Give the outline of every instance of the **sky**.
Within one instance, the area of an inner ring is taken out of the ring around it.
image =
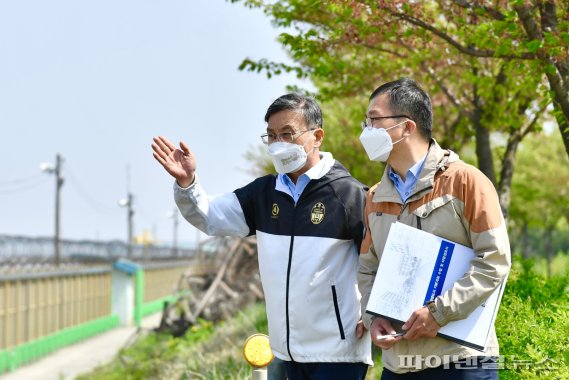
[[[42,163],[54,165],[57,153],[63,156],[61,202],[61,235],[62,239],[125,240],[127,235],[127,211],[117,203],[126,196],[129,188],[134,197],[134,235],[150,232],[159,243],[170,244],[173,234],[173,219],[167,215],[175,209],[172,188],[173,180],[152,157],[151,145],[153,136],[163,135],[176,143],[183,139],[197,157],[197,172],[206,191],[212,195],[232,191],[254,179],[249,171],[254,163],[246,161],[245,152],[261,144],[259,135],[265,131],[264,113],[272,101],[286,92],[286,85],[297,85],[312,90],[310,83],[298,81],[292,74],[269,79],[263,74],[242,72],[237,69],[243,58],[268,58],[276,61],[291,62],[276,39],[279,32],[261,11],[220,0],[137,0],[109,1],[33,0],[16,1],[0,0],[0,128],[2,143],[0,150],[0,234],[49,237],[54,235],[55,175],[39,170]],[[181,219],[177,237],[180,242],[194,242],[198,237],[196,230]]]

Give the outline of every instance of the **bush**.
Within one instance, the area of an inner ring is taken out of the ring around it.
[[[569,379],[569,352],[567,344],[569,333],[569,297],[568,292],[569,276],[555,276],[548,279],[535,273],[533,261],[516,258],[507,283],[496,323],[496,327],[504,369],[500,371],[500,379]]]

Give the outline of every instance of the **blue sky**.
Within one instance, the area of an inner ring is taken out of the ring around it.
[[[278,32],[262,12],[220,0],[153,1],[149,0],[106,1],[32,0],[28,1],[0,1],[0,129],[3,143],[0,152],[0,234],[52,236],[54,228],[54,176],[40,172],[40,162],[54,163],[57,152],[64,156],[62,200],[62,237],[72,239],[124,239],[126,235],[126,210],[116,203],[127,194],[127,171],[135,201],[134,235],[146,230],[153,232],[160,241],[168,242],[172,235],[172,220],[165,215],[174,208],[171,179],[151,156],[152,136],[162,134],[176,142],[183,138],[197,156],[199,176],[210,195],[230,191],[252,180],[244,154],[251,147],[260,144],[259,136],[265,129],[263,116],[269,104],[292,84],[310,88],[310,84],[300,82],[292,75],[269,79],[265,75],[237,71],[238,64],[246,57],[289,61],[276,39]],[[193,241],[197,232],[182,222],[178,235],[181,241]]]

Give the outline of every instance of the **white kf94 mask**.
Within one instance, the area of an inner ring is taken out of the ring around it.
[[[381,128],[365,127],[360,136],[360,140],[370,160],[375,161],[383,162],[387,161],[395,143],[400,142],[403,138],[393,143],[387,131],[391,129],[399,126],[406,122],[406,120],[387,129]]]
[[[278,141],[270,144],[268,147],[268,153],[270,156],[277,173],[281,174],[292,173],[302,168],[305,164],[307,160],[307,154],[304,149],[304,145],[309,141],[308,139],[303,146],[297,144]]]

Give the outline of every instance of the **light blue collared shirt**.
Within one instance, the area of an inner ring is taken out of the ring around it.
[[[333,165],[335,161],[330,153],[326,152],[320,152],[321,158],[319,162],[298,178],[296,184],[292,182],[288,175],[284,174],[278,174],[276,188],[278,190],[286,193],[292,197],[296,204],[301,195],[310,181],[313,179],[319,179],[328,172]]]
[[[407,172],[406,178],[404,182],[398,174],[393,171],[391,167],[389,169],[389,177],[393,182],[395,187],[399,193],[404,203],[411,194],[418,179],[419,174],[421,171],[426,158],[426,154],[425,156],[411,167]]]

